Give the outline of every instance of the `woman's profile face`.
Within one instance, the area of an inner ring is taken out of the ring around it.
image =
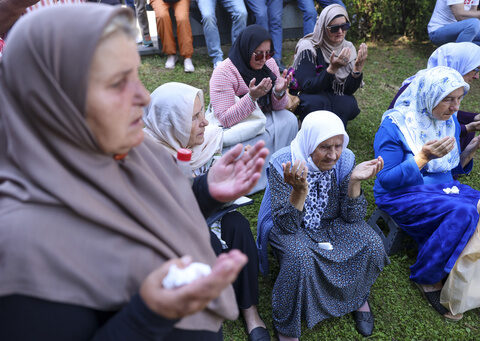
[[[122,33],[115,33],[100,43],[95,52],[90,67],[86,103],[86,121],[97,141],[101,150],[105,153],[114,154],[121,154],[126,153],[132,148],[140,144],[143,140],[143,123],[142,119],[143,107],[148,104],[150,97],[148,92],[139,79],[138,74],[140,60],[135,42]]]
[[[449,94],[444,98],[440,102],[432,111],[432,115],[435,119],[445,121],[449,119],[453,114],[459,110],[460,104],[464,96],[464,88],[460,87]]]
[[[250,66],[253,70],[258,70],[262,69],[265,64],[267,56],[267,54],[271,52],[271,43],[269,40],[265,40],[255,49],[251,56],[250,63],[249,62]],[[261,56],[262,56],[262,58],[258,60],[256,60]]]
[[[479,65],[476,69],[472,70],[464,75],[463,74],[464,81],[468,83],[468,84],[472,84],[471,83],[474,79],[478,79],[479,77],[479,73],[480,67]]]
[[[205,128],[209,122],[205,119],[204,105],[203,101],[197,96],[194,103],[192,119],[192,125],[191,129],[189,143],[188,141],[187,147],[192,147],[200,145],[204,142],[204,136]]]
[[[325,38],[330,44],[335,45],[342,43],[345,38],[346,33],[343,29],[339,28],[337,32],[333,33],[328,29],[328,27],[333,26],[341,25],[346,23],[347,22],[346,17],[342,16],[334,19],[329,23],[328,22],[327,29],[324,31],[326,32],[326,36]]]
[[[312,160],[317,167],[322,171],[327,171],[333,168],[340,157],[342,153],[343,149],[344,135],[336,135],[324,141],[319,144],[311,155]]]

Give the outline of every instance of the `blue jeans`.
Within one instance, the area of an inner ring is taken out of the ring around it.
[[[198,0],[198,6],[202,16],[202,20],[204,35],[209,55],[213,58],[213,63],[223,60],[223,56],[215,11],[217,0]],[[231,39],[233,43],[238,35],[246,26],[248,14],[243,0],[220,0],[225,9],[230,13],[232,21]]]
[[[480,46],[480,20],[475,18],[467,19],[446,25],[430,33],[429,36],[432,43],[438,46],[442,45],[449,42],[472,42]]]
[[[130,7],[136,14],[135,3],[134,5],[134,0],[125,0],[125,5],[126,3],[127,7]]]
[[[274,59],[280,61],[282,57],[282,43],[283,39],[282,24],[283,0],[245,0],[248,6],[254,14],[255,18],[255,23],[263,27],[268,30],[272,37],[275,52]]]
[[[304,35],[311,33],[314,29],[317,18],[317,12],[314,4],[314,0],[297,0],[298,5],[299,9],[303,12],[304,28]],[[338,4],[346,7],[341,0],[317,0],[321,7],[325,7],[332,4]]]

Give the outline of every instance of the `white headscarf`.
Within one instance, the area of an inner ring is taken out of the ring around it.
[[[339,117],[333,113],[328,111],[316,111],[307,115],[303,121],[301,128],[294,139],[291,144],[292,163],[297,160],[306,161],[309,170],[307,177],[307,181],[309,185],[309,192],[305,201],[304,210],[305,208],[304,224],[307,229],[315,229],[320,228],[321,218],[328,202],[328,191],[330,190],[334,169],[327,171],[323,171],[319,170],[312,160],[311,155],[320,143],[332,137],[339,135],[344,135],[343,149],[347,146],[349,141],[349,137],[345,130],[343,123]]]
[[[336,45],[330,44],[326,39],[326,28],[333,19],[340,15],[345,16],[346,22],[350,23],[347,11],[343,6],[336,4],[332,4],[323,9],[317,21],[313,32],[300,39],[296,46],[293,67],[296,69],[303,58],[306,51],[310,51],[313,58],[313,63],[316,63],[317,51],[318,46],[322,53],[325,62],[329,63],[333,52],[337,57],[344,47],[349,48],[351,52],[349,61],[346,65],[338,69],[335,75],[335,79],[333,83],[333,89],[335,94],[343,95],[343,87],[346,79],[352,71],[353,69],[357,54],[356,50],[353,44],[345,39],[340,43]]]
[[[455,123],[452,117],[445,121],[435,119],[432,115],[432,111],[445,97],[458,88],[463,87],[466,95],[469,89],[469,85],[464,81],[462,76],[455,70],[448,67],[440,66],[425,70],[417,75],[403,93],[398,98],[393,109],[386,111],[382,117],[382,121],[388,116],[394,124],[398,126],[408,145],[411,149],[414,155],[421,151],[423,145],[430,140],[439,139],[449,136],[455,137]],[[429,161],[425,167],[428,172],[444,172],[449,171],[457,166],[459,162],[459,151],[456,143],[453,150],[443,157]]]
[[[441,46],[434,51],[429,58],[427,65],[428,69],[438,66],[446,66],[455,69],[463,76],[473,70],[480,65],[480,46],[470,42],[460,42],[458,43],[448,43]],[[420,70],[417,74],[405,80],[402,85],[409,84],[420,73],[424,72],[424,70]]]
[[[193,108],[196,97],[199,97],[203,105],[204,102],[202,90],[183,83],[172,82],[161,85],[151,95],[151,100],[148,106],[144,110],[144,115],[143,119],[146,126],[144,130],[157,141],[165,146],[172,155],[176,156],[177,150],[181,148],[186,148],[190,137],[192,122]],[[223,141],[223,133],[221,128],[213,125],[207,125],[205,131],[203,144],[192,147],[192,159],[190,164],[193,171],[210,161],[214,154],[221,150]]]
[[[336,135],[344,135],[344,143],[343,148],[347,147],[349,141],[349,137],[340,118],[332,112],[322,110],[313,112],[307,115],[303,121],[301,128],[294,139],[291,143],[292,162],[299,160],[306,161],[309,171],[314,172],[320,171],[313,161],[310,155],[311,155],[320,143]]]

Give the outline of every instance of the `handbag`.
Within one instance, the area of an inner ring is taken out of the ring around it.
[[[256,109],[246,118],[240,122],[228,128],[222,126],[214,114],[211,104],[208,107],[205,116],[210,123],[223,128],[223,148],[247,141],[261,134],[265,133],[266,117],[256,102]],[[235,104],[241,99],[237,96],[235,96]]]

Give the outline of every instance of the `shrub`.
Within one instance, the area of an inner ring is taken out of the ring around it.
[[[349,36],[354,40],[388,39],[399,35],[421,40],[428,39],[427,26],[435,5],[435,1],[429,0],[344,0],[347,7],[353,28]]]

